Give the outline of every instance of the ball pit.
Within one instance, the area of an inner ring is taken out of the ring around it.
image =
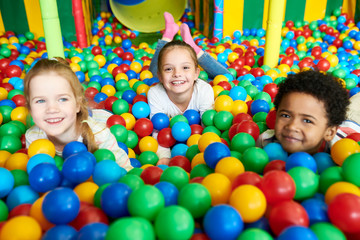
[[[357,174],[360,146],[356,134],[339,141],[332,147],[331,154],[321,152],[311,156],[305,153],[287,154],[278,143],[272,143],[261,149],[254,146],[259,135],[268,129],[274,129],[276,117],[273,102],[278,90],[276,86],[289,75],[303,70],[315,68],[338,77],[351,96],[359,92],[360,61],[359,57],[360,43],[359,24],[338,8],[332,15],[309,23],[305,21],[288,21],[283,24],[279,64],[276,68],[263,65],[265,29],[244,29],[222,39],[209,39],[193,27],[193,16],[187,11],[181,20],[189,25],[196,43],[225,66],[231,74],[218,75],[211,80],[205,71],[200,71],[200,78],[209,81],[213,88],[215,99],[214,109],[205,111],[202,116],[190,108],[182,114],[171,118],[160,112],[150,118],[150,109],[146,96],[149,88],[158,82],[148,69],[157,44],[141,43],[137,46],[133,41],[139,33],[125,28],[109,13],[103,13],[94,21],[90,48],[79,49],[76,42],[69,43],[64,40],[65,55],[76,75],[84,87],[84,94],[92,108],[102,108],[114,113],[106,122],[121,147],[128,153],[131,163],[135,168],[127,173],[115,163],[115,155],[101,148],[92,154],[88,152],[85,145],[76,142],[66,145],[62,158],[55,156],[55,147],[49,140],[43,139],[34,142],[26,149],[24,133],[33,123],[25,106],[23,79],[27,71],[38,59],[47,57],[45,42],[31,33],[17,35],[10,30],[0,35],[0,239],[45,239],[66,238],[91,239],[96,235],[108,239],[266,239],[358,239],[360,234],[359,219],[359,182]],[[168,166],[156,165],[159,159],[156,153],[159,146],[171,149],[171,158]],[[151,135],[153,130],[158,131],[157,139]]]

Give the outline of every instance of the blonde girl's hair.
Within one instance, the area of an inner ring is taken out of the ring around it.
[[[165,54],[169,51],[175,48],[181,48],[185,49],[189,52],[192,59],[195,65],[195,67],[198,67],[198,61],[196,53],[192,47],[188,44],[185,42],[178,40],[174,40],[172,41],[167,43],[160,51],[158,57],[158,69],[159,73],[161,71],[161,67],[163,64],[163,59]]]
[[[77,113],[76,122],[76,130],[80,133],[83,138],[83,142],[88,147],[88,151],[92,152],[97,151],[98,147],[95,141],[94,135],[91,129],[86,121],[89,115],[88,110],[88,105],[84,94],[84,90],[82,86],[77,77],[70,67],[68,62],[62,58],[57,57],[54,59],[42,59],[37,62],[26,75],[24,79],[24,93],[26,100],[26,106],[31,109],[29,96],[30,90],[30,83],[33,78],[40,75],[46,75],[52,73],[64,78],[68,81],[72,90],[77,103],[80,107],[80,111]]]

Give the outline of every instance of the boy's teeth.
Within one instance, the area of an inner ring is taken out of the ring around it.
[[[183,81],[174,81],[173,84],[183,84],[185,82]]]

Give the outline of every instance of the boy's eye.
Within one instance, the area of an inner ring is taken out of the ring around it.
[[[169,68],[165,68],[164,71],[167,72],[171,71],[173,69]]]
[[[281,114],[280,117],[286,118],[290,118],[291,117],[287,114]]]
[[[306,123],[312,123],[312,121],[307,119],[302,120]]]

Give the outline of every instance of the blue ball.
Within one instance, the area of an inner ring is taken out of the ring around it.
[[[75,73],[81,84],[82,83],[85,81],[85,75],[82,71],[79,71],[75,72]]]
[[[6,203],[10,211],[15,207],[22,204],[27,203],[31,204],[35,202],[39,197],[39,194],[33,189],[28,185],[20,185],[22,186],[15,187],[8,195],[6,199]]]
[[[171,157],[180,156],[185,156],[186,158],[186,153],[189,147],[185,144],[183,143],[177,143],[179,144],[174,145],[171,151]]]
[[[170,122],[169,118],[166,114],[162,113],[157,113],[152,116],[151,120],[153,124],[154,129],[158,130],[159,131],[165,128],[169,127]]]
[[[94,97],[94,101],[97,103],[99,103],[106,100],[108,97],[105,93],[101,92],[97,93]]]
[[[203,224],[205,232],[210,239],[235,239],[239,236],[243,229],[244,225],[242,218],[236,209],[229,205],[221,204],[222,205],[217,205],[213,207],[208,211],[204,217]]]
[[[126,50],[131,48],[132,44],[131,40],[127,39],[124,39],[122,42],[122,47]]]
[[[136,78],[137,73],[133,70],[131,70],[131,69],[127,71],[126,74],[127,75],[129,80]]]
[[[318,174],[320,174],[325,170],[330,167],[335,166],[337,166],[336,165],[332,159],[330,154],[325,152],[320,152],[313,155],[314,160],[315,159],[318,171]]]
[[[310,225],[321,222],[329,222],[328,213],[327,215],[328,210],[328,206],[327,205],[324,201],[317,199],[311,198],[313,199],[308,199],[302,202],[301,204],[305,209],[309,217],[310,223]]]
[[[131,166],[133,166],[135,168],[140,168],[142,166],[140,162],[140,161],[135,158],[130,158],[130,162]]]
[[[247,96],[247,92],[246,92],[245,88],[244,88],[241,86],[235,86],[231,88],[229,92],[229,96],[231,97],[233,101],[238,100],[240,100],[245,101]]]
[[[116,182],[123,176],[123,172],[121,168],[115,161],[111,160],[105,160],[98,162],[95,166],[93,173],[93,179],[95,183],[99,186],[100,186],[107,183],[114,183]]]
[[[282,148],[281,144],[277,143],[273,142],[275,143],[270,143],[268,144],[263,148],[265,152],[266,152],[269,158],[269,161],[277,160],[281,160],[286,161],[286,160],[288,156],[287,152]]]
[[[223,143],[219,142],[216,142],[209,144],[206,148],[204,152],[204,159],[207,165],[212,168],[214,169],[215,168],[217,164],[222,158],[231,156],[231,154],[230,149]]]
[[[55,224],[66,224],[70,222],[76,218],[80,209],[80,201],[77,195],[72,189],[60,187],[48,193],[44,198],[42,205],[42,211],[47,220]]]
[[[122,95],[122,99],[123,99],[129,103],[130,104],[132,104],[133,100],[137,94],[136,93],[135,91],[131,90],[127,90],[125,91],[124,91]]]
[[[78,234],[77,240],[98,240],[105,239],[108,228],[108,225],[98,222],[94,222],[96,223],[92,223],[88,224],[81,228]]]
[[[96,82],[100,83],[102,81],[102,77],[98,75],[95,75],[90,78],[90,82]]]
[[[81,142],[75,141],[69,142],[71,143],[66,144],[63,150],[62,156],[65,160],[66,159],[70,156],[78,153],[87,151],[87,148],[85,144]]]
[[[127,145],[125,143],[121,142],[118,141],[117,143],[119,147],[123,150],[124,150],[124,151],[127,155],[129,152]]]
[[[254,228],[258,228],[268,232],[272,231],[271,230],[270,226],[269,221],[266,217],[261,217],[260,219],[254,222],[245,224],[245,229]]]
[[[0,183],[1,181],[0,188],[0,199],[8,195],[13,188],[15,183],[14,178],[10,171],[5,168],[0,167]]]
[[[57,225],[51,228],[47,231],[45,233],[42,237],[42,240],[47,240],[62,239],[66,240],[77,239],[78,234],[76,230],[72,227],[68,225]]]
[[[277,239],[278,240],[318,240],[318,239],[314,232],[310,229],[305,227],[299,226],[290,226],[281,232]]]
[[[41,163],[37,165],[30,171],[29,178],[28,178],[30,185],[35,191],[43,193],[54,189],[60,185],[62,178],[61,174],[56,165],[48,163]]]
[[[34,167],[39,164],[42,163],[51,163],[56,165],[55,162],[54,157],[53,159],[50,155],[42,153],[40,153],[33,156],[28,160],[27,165],[27,173],[29,174],[33,168]]]
[[[200,113],[197,111],[193,109],[189,109],[185,111],[183,115],[184,116],[187,118],[189,125],[196,124],[200,124],[201,119],[200,117]]]
[[[262,99],[257,99],[252,102],[250,108],[252,116],[259,112],[263,112],[267,113],[271,110],[270,109],[268,102]]]
[[[128,203],[128,199],[132,191],[130,187],[123,183],[114,183],[106,187],[101,196],[101,207],[102,209],[109,217],[116,218],[124,217],[129,215],[127,204]]]
[[[134,104],[132,108],[132,114],[133,114],[135,118],[139,119],[142,118],[146,118],[148,117],[150,113],[150,109],[149,105],[146,102],[140,101]]]
[[[108,78],[103,78],[105,79],[101,80],[100,85],[101,83],[101,87],[103,87],[107,85],[111,85],[111,86],[115,87],[115,82],[112,78],[106,77]],[[105,71],[106,73],[106,70]]]
[[[80,152],[79,154],[74,154],[67,158],[62,167],[62,172],[63,176],[71,182],[77,184],[78,184],[85,181],[90,178],[94,170],[94,165],[92,160],[87,157],[83,156]]]
[[[177,200],[179,192],[179,191],[175,185],[169,182],[167,182],[163,181],[165,182],[160,182],[155,184],[154,186],[160,190],[164,197],[165,203],[165,207],[173,205],[177,205]]]
[[[0,106],[9,106],[14,109],[14,108],[18,107],[16,105],[12,100],[8,99],[5,99],[0,101]]]
[[[296,167],[303,167],[307,168],[315,173],[317,173],[317,165],[315,159],[309,154],[305,152],[296,152],[292,154],[287,158],[285,167],[286,171],[288,171],[293,168]]]
[[[174,138],[176,140],[180,142],[184,142],[190,137],[191,133],[191,129],[188,123],[184,122],[177,122],[172,126],[171,131],[172,135]]]

